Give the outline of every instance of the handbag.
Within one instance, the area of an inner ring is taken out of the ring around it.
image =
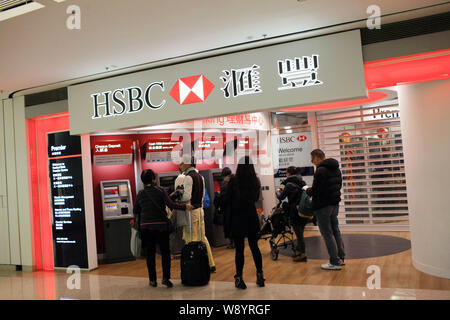
[[[314,219],[314,214],[311,203],[311,198],[307,195],[305,191],[303,191],[301,195],[301,198],[299,204],[295,207],[297,207],[298,215],[303,218],[312,219],[310,220]]]
[[[173,216],[174,215],[176,215],[176,225],[179,227],[187,226],[190,225],[190,215],[188,211],[182,210],[174,210]]]
[[[131,240],[130,244],[131,248],[131,251],[134,257],[138,258],[143,256],[142,240],[141,239],[140,232],[135,228],[131,228]]]

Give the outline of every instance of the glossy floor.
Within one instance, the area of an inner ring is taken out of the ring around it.
[[[172,273],[174,288],[168,289],[162,286],[152,288],[148,286],[147,273],[144,259],[107,265],[100,265],[97,270],[80,273],[80,288],[73,287],[75,283],[70,275],[63,271],[26,273],[0,270],[0,299],[88,299],[101,300],[151,299],[182,300],[199,299],[238,300],[242,299],[265,300],[303,299],[307,300],[350,299],[355,300],[390,299],[450,299],[450,280],[431,276],[418,271],[412,266],[411,249],[395,254],[372,258],[346,260],[346,265],[342,271],[323,271],[319,266],[327,261],[310,259],[307,263],[294,263],[290,257],[280,255],[277,261],[272,261],[270,257],[270,248],[267,242],[261,241],[260,246],[264,262],[264,272],[267,279],[266,288],[258,288],[255,283],[256,277],[250,251],[247,247],[245,253],[246,261],[244,271],[244,277],[248,286],[247,290],[237,290],[232,282],[234,273],[234,251],[223,247],[213,249],[218,272],[212,275],[210,284],[204,287],[190,288],[182,286],[179,279],[180,269],[179,260],[172,260]],[[367,273],[369,266],[379,266],[381,274],[381,289],[367,289],[367,282],[371,274]],[[409,232],[384,232],[377,233],[409,239]],[[157,262],[158,275],[161,280],[161,261],[159,256]],[[317,236],[318,232],[307,232],[305,236]]]
[[[0,299],[23,300],[45,299],[56,300],[72,299],[95,300],[173,300],[294,300],[298,299],[307,300],[363,300],[384,299],[388,300],[415,299],[425,300],[429,299],[450,300],[450,291],[433,290],[401,289],[384,288],[371,290],[361,287],[298,285],[279,284],[269,283],[263,288],[257,287],[255,283],[247,282],[248,290],[237,290],[231,282],[212,281],[209,285],[202,287],[185,287],[181,285],[179,280],[174,280],[174,287],[169,289],[160,285],[156,288],[149,287],[147,280],[140,277],[111,276],[86,273],[80,273],[79,290],[70,274],[60,271],[54,272],[37,272],[33,273],[9,272],[0,272]]]
[[[263,257],[263,265],[264,273],[268,283],[273,284],[289,284],[360,287],[367,287],[367,281],[370,276],[367,271],[373,266],[380,267],[381,283],[381,288],[390,288],[438,290],[450,290],[450,279],[445,279],[432,276],[419,271],[412,265],[411,249],[391,255],[359,259],[346,259],[346,265],[342,271],[333,272],[321,270],[321,265],[327,260],[308,259],[308,263],[294,263],[290,257],[280,254],[277,261],[272,261],[270,254],[270,247],[268,241],[261,240],[259,244]],[[98,269],[91,272],[92,274],[140,277],[147,278],[146,264],[144,258],[134,261],[104,265],[100,265]],[[217,266],[217,273],[213,274],[211,280],[216,281],[232,282],[235,272],[234,251],[223,247],[213,249],[214,260]],[[244,279],[250,283],[256,281],[256,272],[248,245],[246,244],[245,256]],[[180,260],[175,258],[172,262],[172,279],[179,279],[180,273]],[[409,240],[410,232],[379,232],[375,234],[401,237]],[[157,260],[158,277],[161,278],[161,260],[158,255]],[[319,236],[318,232],[313,231],[304,233],[306,237]]]

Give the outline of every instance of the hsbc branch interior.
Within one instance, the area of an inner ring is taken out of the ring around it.
[[[287,35],[191,55],[64,81],[62,85],[47,85],[18,90],[0,101],[0,211],[3,222],[0,226],[0,300],[180,300],[185,306],[176,307],[177,314],[199,314],[199,309],[189,311],[186,300],[207,300],[252,300],[259,305],[278,300],[450,300],[449,211],[450,175],[441,169],[450,159],[450,79],[449,29],[388,39],[381,28],[376,36],[360,26],[311,36]],[[385,28],[392,31],[403,21],[394,21]],[[417,18],[416,24],[433,19],[433,15]]]

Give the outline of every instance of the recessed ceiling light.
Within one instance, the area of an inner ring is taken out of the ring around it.
[[[67,0],[54,0],[55,2],[60,3],[65,1]]]
[[[45,7],[45,6],[37,2],[33,2],[22,5],[9,9],[0,12],[0,21],[2,21],[30,12],[40,9]]]

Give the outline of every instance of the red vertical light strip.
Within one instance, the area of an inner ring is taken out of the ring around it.
[[[28,148],[27,150],[28,154],[28,170],[29,176],[30,214],[31,220],[32,248],[33,270],[43,270],[42,249],[40,239],[41,234],[39,216],[39,199],[38,186],[37,171],[36,126],[35,120],[26,120]]]
[[[68,112],[55,115],[34,118],[29,120],[29,139],[30,165],[32,184],[31,201],[33,208],[33,231],[34,235],[33,240],[35,265],[37,270],[54,270],[53,238],[52,233],[51,214],[48,153],[47,152],[47,133],[69,130],[70,126]],[[44,274],[44,283],[46,288],[53,288],[54,293],[54,280],[46,279]]]
[[[43,260],[43,270],[54,270],[53,244],[51,219],[50,212],[50,196],[48,169],[47,145],[46,124],[46,120],[37,120],[36,125],[37,159],[38,174],[39,198],[40,216],[39,214],[41,229],[41,241]]]
[[[55,300],[56,298],[55,276],[54,272],[44,272],[44,289],[45,287],[44,298],[46,300]]]

